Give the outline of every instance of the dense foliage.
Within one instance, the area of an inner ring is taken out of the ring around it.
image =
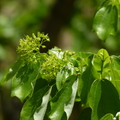
[[[100,49],[97,53],[85,52],[78,52],[76,53],[68,51],[63,51],[59,48],[55,47],[51,49],[46,53],[41,53],[41,48],[47,47],[42,44],[45,42],[50,41],[48,36],[38,32],[38,35],[27,36],[21,40],[17,50],[19,55],[19,59],[12,65],[8,72],[3,78],[0,82],[0,86],[6,82],[11,79],[12,81],[12,91],[11,95],[16,96],[23,102],[25,102],[21,111],[20,120],[68,120],[72,112],[73,107],[75,102],[81,102],[82,111],[79,116],[78,120],[119,120],[120,118],[120,64],[120,57],[113,55],[110,56],[106,49]],[[110,1],[106,0],[103,4],[94,17],[94,21],[93,28],[97,34],[100,39],[105,40],[110,35],[115,35],[117,31],[117,26],[119,6],[119,1],[112,0]]]
[[[119,75],[120,69],[120,60],[119,56],[109,56],[106,50],[100,49],[96,54],[84,52],[75,53],[67,51],[63,51],[55,47],[47,52],[49,53],[42,53],[36,48],[42,46],[43,41],[49,41],[49,38],[45,35],[38,33],[38,36],[33,35],[32,37],[26,36],[26,38],[20,40],[20,45],[18,46],[18,50],[20,57],[12,66],[9,71],[0,82],[1,85],[10,79],[12,79],[12,96],[16,96],[22,101],[26,100],[21,112],[21,120],[28,119],[32,119],[36,120],[41,119],[46,119],[50,118],[52,120],[56,120],[67,119],[70,117],[75,100],[76,101],[81,101],[82,103],[83,111],[86,110],[85,114],[86,116],[80,116],[80,119],[91,119],[83,117],[87,117],[87,114],[90,114],[92,120],[100,120],[98,119],[104,120],[104,118],[108,117],[108,119],[115,117],[116,115],[119,116],[120,106],[120,99],[119,101],[120,93],[119,81],[120,77]]]

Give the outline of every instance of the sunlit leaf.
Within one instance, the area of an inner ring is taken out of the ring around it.
[[[116,119],[116,120],[120,120],[120,112],[117,112],[116,117],[115,115]]]
[[[105,40],[107,39],[109,35],[115,35],[117,31],[118,17],[118,12],[116,6],[110,5],[105,5],[101,7],[97,12],[94,18],[93,24],[93,28],[95,32],[96,32],[98,36],[101,40]]]
[[[50,115],[49,116],[50,120],[61,120],[61,119],[64,114],[64,108],[65,106],[64,105],[68,103],[69,103],[70,99],[71,101],[72,88],[73,84],[77,78],[77,77],[73,75],[74,76],[70,76],[66,82],[64,84],[62,88],[53,98],[51,102],[51,108]]]
[[[9,80],[16,74],[17,74],[17,73],[20,68],[21,66],[22,68],[23,62],[21,59],[18,59],[10,68],[8,72],[6,73],[2,79],[1,81],[0,79],[0,87],[2,85]]]
[[[75,81],[72,86],[72,91],[70,99],[64,106],[64,111],[66,112],[67,120],[68,120],[72,112],[72,109],[74,104],[77,91],[78,85],[78,81]]]
[[[120,58],[116,56],[111,56],[111,79],[112,77],[111,82],[113,83],[117,90],[119,94],[119,98],[120,96]]]
[[[99,120],[115,120],[112,118],[114,118],[113,114],[109,113],[105,115]]]
[[[31,66],[26,64],[26,65],[20,68],[17,74],[13,77],[12,82],[12,91],[11,95],[13,96],[17,96],[22,102],[33,90],[33,82],[36,80],[39,73],[39,65],[35,64],[37,65],[34,64],[34,66]]]
[[[43,88],[38,90],[38,91],[34,93],[32,97],[27,100],[22,109],[21,114],[20,120],[38,120],[38,115],[38,114],[42,114],[39,116],[39,118],[40,120],[43,120],[43,119],[40,119],[41,116],[41,118],[44,118],[44,115],[46,110],[47,104],[49,100],[49,96],[51,91],[51,88],[48,86],[47,86]]]
[[[46,111],[49,100],[52,87],[51,87],[45,95],[43,96],[41,105],[40,106],[36,111],[34,114],[34,120],[44,120],[44,116]],[[39,97],[39,99],[40,99],[40,98]]]
[[[64,52],[60,51],[62,50],[60,49],[56,47],[54,48],[53,48],[47,52],[50,54],[55,54],[57,58],[58,57],[60,59],[64,58],[63,57]]]
[[[94,120],[100,120],[98,119],[97,110],[98,106],[101,96],[101,80],[98,80],[98,79],[94,81],[91,87],[90,92],[88,98],[88,103],[92,110],[92,112],[91,119]]]
[[[56,85],[58,90],[60,90],[62,87],[67,78],[73,74],[74,70],[74,69],[73,65],[67,64],[69,65],[64,66],[57,74],[56,79]]]
[[[110,57],[108,53],[105,49],[100,49],[96,55],[95,53],[92,63],[94,67],[99,74],[100,75],[100,79],[103,78],[110,79],[110,66],[111,62]]]
[[[77,56],[76,59],[78,63],[79,67],[81,67],[81,71],[80,69],[81,72],[84,71],[84,67],[88,65],[89,64],[89,60],[90,56],[94,56],[93,55],[92,53],[80,52],[75,55]]]

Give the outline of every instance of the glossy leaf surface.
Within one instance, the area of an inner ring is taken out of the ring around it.
[[[39,108],[38,106],[38,108],[34,114],[34,120],[44,120],[45,112],[46,114],[47,107],[49,100],[52,87],[45,93],[45,94],[42,98],[42,102],[40,106]],[[40,99],[40,98],[39,97],[39,99]]]
[[[68,120],[72,112],[72,109],[74,105],[76,94],[77,93],[78,81],[77,80],[73,83],[72,88],[72,92],[70,98],[70,99],[64,106],[64,110],[66,114],[67,118],[67,120]]]
[[[93,58],[93,56],[90,56],[89,59],[89,64],[86,68],[82,75],[81,76],[79,80],[79,89],[77,89],[82,91],[78,91],[80,95],[81,100],[83,104],[86,104],[89,91],[92,84],[95,79],[92,72],[92,66],[91,61]]]
[[[64,66],[57,74],[56,79],[56,85],[58,90],[60,90],[65,82],[67,78],[68,77],[72,75],[74,71],[74,69],[73,65],[67,64],[69,65]]]
[[[92,112],[91,119],[94,120],[98,120],[98,115],[97,114],[98,110],[97,112],[98,105],[101,97],[101,80],[98,80],[98,79],[94,81],[91,87],[90,92],[88,98],[88,103],[92,110]]]
[[[111,75],[112,81],[111,82],[113,83],[117,90],[119,94],[119,98],[120,96],[120,58],[116,56],[111,56]]]
[[[53,98],[51,102],[51,108],[50,115],[49,116],[50,120],[61,120],[61,119],[64,114],[65,104],[69,103],[69,102],[71,99],[72,92],[72,88],[73,84],[77,78],[77,77],[73,75],[74,76],[69,77],[68,79],[64,84],[62,88]]]
[[[36,80],[39,72],[39,67],[36,63],[36,65],[34,64],[33,66],[29,65],[26,65],[20,68],[17,74],[13,77],[12,82],[12,93],[11,95],[13,96],[17,96],[22,102],[33,90],[34,80]]]
[[[109,76],[110,72],[110,64],[111,62],[110,57],[108,53],[105,49],[100,49],[97,54],[95,54],[92,62],[93,66],[98,73],[99,74],[99,78],[97,79],[104,79],[102,78],[109,79],[110,79],[110,74]]]
[[[105,115],[99,120],[113,120],[114,117],[113,114],[109,113]]]
[[[32,97],[28,99],[24,105],[22,110],[21,113],[21,119],[19,120],[38,120],[38,116],[40,120],[40,116],[41,116],[41,120],[43,120],[45,112],[47,106],[46,106],[48,102],[51,90],[52,89],[48,86],[45,87],[39,90],[35,93],[34,93]],[[40,113],[42,113],[39,117],[38,114]]]
[[[96,32],[98,36],[101,40],[105,40],[107,39],[109,35],[115,35],[117,31],[118,16],[118,12],[116,6],[110,5],[104,5],[106,6],[102,6],[97,12],[94,18],[93,24],[93,28],[95,32]]]
[[[9,80],[14,77],[14,76],[18,71],[20,68],[21,66],[22,68],[23,62],[21,59],[18,59],[10,68],[8,72],[6,73],[2,79],[1,81],[0,79],[0,86]]]

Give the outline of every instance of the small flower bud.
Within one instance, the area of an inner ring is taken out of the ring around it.
[[[42,45],[42,48],[46,48],[46,46],[44,45]]]

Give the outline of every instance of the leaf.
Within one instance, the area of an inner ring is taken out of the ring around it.
[[[89,64],[89,60],[90,56],[94,56],[93,55],[92,53],[85,52],[87,53],[83,52],[80,52],[76,54],[76,61],[77,61],[80,68],[80,72],[83,72],[86,65],[87,66]]]
[[[57,73],[56,80],[56,85],[58,90],[60,90],[62,87],[67,78],[72,75],[74,70],[74,66],[73,66],[69,64],[65,66]]]
[[[30,65],[31,64],[26,64],[25,66],[21,67],[17,73],[12,80],[12,91],[11,95],[13,96],[17,96],[22,102],[33,90],[33,86],[34,86],[33,82],[36,80],[39,73],[39,68],[40,68],[38,64],[34,64]]]
[[[44,120],[44,116],[46,111],[49,100],[52,87],[51,87],[44,96],[43,96],[41,105],[36,111],[34,114],[34,120]]]
[[[101,96],[101,80],[97,80],[99,79],[95,80],[92,84],[88,98],[88,103],[92,110],[92,112],[91,119],[94,120],[99,120],[98,117],[97,112],[98,106]]]
[[[88,99],[88,103],[91,108],[92,108],[92,114],[91,119],[94,120],[98,120],[104,116],[105,114],[110,113],[114,115],[115,117],[115,115],[120,109],[120,105],[119,96],[117,91],[113,85],[109,80],[95,80],[92,85],[90,91]]]
[[[105,5],[101,7],[97,12],[94,18],[93,25],[93,30],[97,33],[98,37],[102,40],[106,40],[107,39],[109,35],[115,35],[117,31],[118,17],[118,12],[116,6],[110,5]]]
[[[99,119],[105,115],[105,114],[110,113],[114,115],[114,117],[119,110],[120,112],[120,102],[118,93],[116,89],[112,83],[110,82],[112,81],[106,80],[102,80],[101,83],[101,89],[102,93],[101,91],[101,96],[97,111],[98,115],[98,117]]]
[[[56,85],[58,90],[60,90],[62,87],[65,81],[68,76],[68,73],[66,69],[65,71],[65,67],[61,69],[60,72],[57,73],[56,80]]]
[[[62,50],[60,49],[56,47],[54,48],[53,48],[47,52],[50,54],[55,54],[57,58],[62,59],[63,57],[64,52],[60,51]]]
[[[108,53],[105,49],[100,49],[97,54],[94,55],[93,64],[95,68],[98,72],[101,71],[102,73],[102,70],[107,71],[109,71],[110,67],[109,69],[109,64],[111,61],[110,62],[110,57]]]
[[[93,58],[93,56],[90,56],[89,59],[89,65],[88,65],[79,79],[78,91],[78,95],[80,96],[82,104],[86,104],[89,91],[92,84],[95,79],[95,78],[93,74],[93,70],[94,72],[92,64],[91,63],[91,62]]]
[[[120,96],[120,58],[116,56],[111,56],[111,78],[112,76],[111,82],[113,83],[119,94],[119,98]]]
[[[117,112],[116,117],[115,115],[116,119],[116,120],[120,120],[120,112]]]
[[[71,101],[72,88],[73,84],[77,78],[75,75],[73,75],[69,77],[64,84],[62,88],[53,98],[51,102],[51,110],[49,116],[50,120],[61,120],[62,117],[64,113],[65,104],[69,103],[70,99]]]
[[[6,73],[2,79],[1,81],[0,79],[0,86],[2,86],[2,85],[13,77],[23,65],[23,61],[20,59],[18,59],[10,68],[8,72]]]
[[[119,80],[120,76],[120,73],[116,72],[118,71],[113,70],[113,68],[111,68],[111,77],[112,77],[111,81],[117,90],[118,94],[119,92],[119,98],[120,96],[120,78]]]
[[[39,89],[44,87],[48,85],[48,83],[45,79],[39,78],[38,78],[35,83],[34,89],[34,93],[39,90]]]
[[[111,56],[112,64],[113,69],[116,70],[120,71],[120,57],[118,56]]]
[[[109,113],[105,115],[99,120],[115,120],[112,118],[114,118],[113,114]]]
[[[74,104],[77,91],[78,85],[78,81],[75,81],[72,86],[72,91],[70,99],[64,106],[64,111],[65,111],[67,116],[67,120],[68,120],[72,112],[72,109]]]
[[[45,110],[46,112],[47,103],[48,103],[51,90],[52,89],[48,86],[45,87],[40,89],[32,95],[32,97],[27,100],[24,105],[21,112],[20,118],[22,118],[19,120],[38,120],[38,117],[44,118]],[[40,113],[40,117],[39,115]],[[41,120],[43,120],[42,118]]]
[[[94,67],[99,74],[99,79],[103,78],[102,79],[104,78],[109,79],[110,79],[110,64],[111,62],[110,57],[108,53],[105,49],[100,49],[96,55],[95,53],[92,63]]]

